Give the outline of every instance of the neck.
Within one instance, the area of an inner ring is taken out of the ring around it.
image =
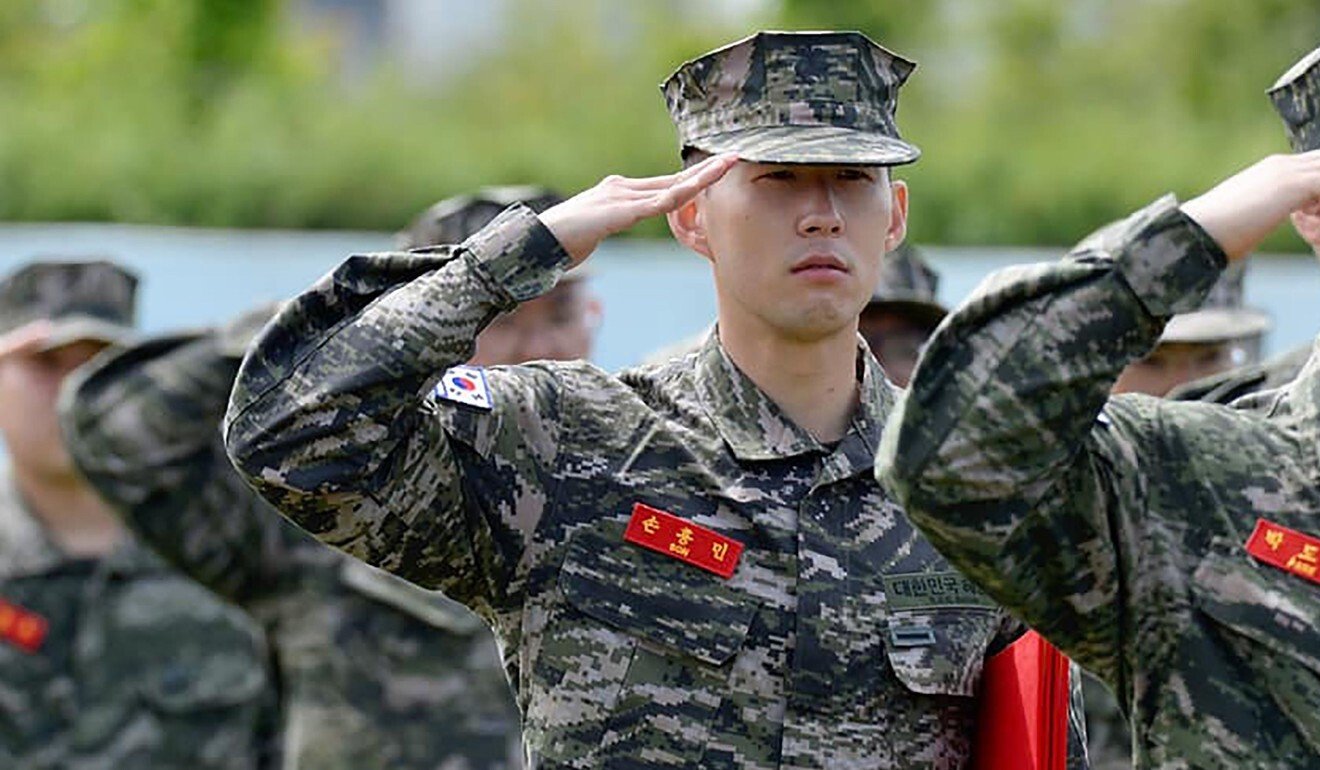
[[[44,527],[55,544],[68,555],[80,558],[93,558],[107,555],[123,540],[124,532],[122,524],[91,487],[74,473],[62,474],[43,473],[16,465],[13,469],[14,481],[24,502]]]
[[[719,331],[721,344],[733,362],[795,423],[809,432],[819,441],[829,443],[841,439],[846,433],[856,408],[859,392],[856,365],[858,350],[855,324],[823,338],[807,341],[786,338],[775,333],[760,322],[730,318],[721,313]]]

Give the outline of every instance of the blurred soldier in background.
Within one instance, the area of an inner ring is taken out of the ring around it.
[[[937,299],[939,276],[914,247],[905,243],[882,259],[879,283],[859,319],[859,332],[881,364],[889,380],[899,387],[906,387],[924,344],[948,311]]]
[[[49,768],[101,769],[175,767],[247,770],[263,766],[274,724],[274,697],[262,633],[249,618],[166,566],[129,536],[93,489],[78,474],[59,431],[56,404],[61,381],[103,349],[129,340],[135,312],[136,278],[114,264],[99,262],[33,262],[0,282],[0,428],[10,464],[0,486],[0,767],[33,770]]]
[[[492,637],[482,621],[462,606],[328,549],[280,517],[240,480],[223,453],[218,425],[247,342],[274,312],[274,307],[252,312],[221,329],[151,339],[101,363],[71,384],[64,407],[66,432],[81,470],[145,540],[191,576],[247,609],[267,627],[283,684],[285,766],[292,768],[507,768],[521,765],[517,714]],[[571,280],[558,292],[494,325],[478,354],[487,365],[523,363],[511,355],[589,355],[598,308],[580,280]],[[417,247],[464,240],[509,204],[523,200],[541,207],[559,198],[538,188],[492,188],[435,204],[398,238]]]
[[[1244,306],[1244,287],[1245,263],[1239,262],[1232,265],[1223,272],[1201,307],[1193,311],[1176,315],[1170,319],[1154,349],[1144,357],[1126,367],[1113,386],[1113,393],[1135,392],[1155,396],[1165,396],[1173,389],[1199,379],[1220,374],[1259,360],[1264,338],[1272,326],[1269,315],[1260,310]]]

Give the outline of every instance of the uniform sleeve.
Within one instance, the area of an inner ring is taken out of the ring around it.
[[[1220,247],[1167,196],[1109,230],[1102,244],[1077,251],[1059,263],[1016,267],[991,277],[936,333],[882,440],[876,471],[906,504],[909,515],[940,551],[986,591],[1072,658],[1122,691],[1133,619],[1128,611],[1147,491],[1138,468],[1158,460],[1160,427],[1155,400],[1107,396],[1120,371],[1154,346],[1169,316],[1197,307],[1226,262]]]
[[[459,247],[353,257],[284,308],[256,340],[239,373],[226,422],[226,447],[239,470],[274,506],[313,536],[358,558],[475,607],[511,601],[508,589],[528,542],[554,494],[560,388],[553,368],[532,366],[486,370],[489,404],[475,407],[435,397],[432,391],[446,370],[471,356],[477,334],[496,314],[551,289],[569,260],[559,243],[527,208],[515,205]]]
[[[187,575],[233,602],[250,607],[295,585],[301,561],[299,551],[317,547],[285,523],[235,472],[220,441],[220,424],[241,356],[227,345],[232,328],[220,332],[155,339],[102,360],[71,380],[62,397],[61,417],[68,446],[81,472],[144,542]]]

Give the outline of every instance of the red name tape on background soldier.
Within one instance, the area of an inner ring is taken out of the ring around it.
[[[1270,522],[1259,518],[1256,527],[1246,544],[1247,552],[1256,559],[1316,583],[1320,583],[1320,539]]]
[[[636,503],[625,534],[626,541],[691,564],[727,579],[734,571],[744,547],[742,543],[704,527],[643,504]]]
[[[48,623],[43,617],[0,598],[0,638],[29,653],[33,653],[40,649],[45,640],[48,629]]]

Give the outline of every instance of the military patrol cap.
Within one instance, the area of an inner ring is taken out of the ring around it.
[[[1268,94],[1285,124],[1293,150],[1299,152],[1320,149],[1320,47],[1301,59],[1291,68],[1269,89]]]
[[[529,185],[484,187],[471,194],[455,196],[439,201],[418,215],[406,229],[396,234],[396,241],[399,248],[407,249],[438,245],[460,243],[487,225],[503,210],[514,203],[522,203],[539,213],[561,202],[564,198],[558,193],[543,187]]]
[[[880,277],[866,308],[881,307],[902,313],[933,329],[949,312],[937,299],[939,276],[914,247],[904,243],[897,249],[884,257],[881,264]]]
[[[1245,263],[1237,262],[1227,268],[1213,287],[1202,306],[1194,311],[1173,316],[1166,326],[1159,342],[1209,343],[1251,339],[1263,336],[1272,326],[1271,317],[1263,311],[1244,306]]]
[[[776,163],[846,164],[891,166],[912,163],[921,152],[900,137],[895,120],[898,91],[917,65],[885,49],[860,32],[760,32],[681,65],[661,86],[685,156],[691,149],[714,153],[736,152],[745,161]]]
[[[114,344],[124,344],[132,340],[134,332],[137,279],[134,274],[109,261],[38,261],[24,266],[0,282],[0,334],[37,320],[54,321],[54,329],[44,349],[49,350],[81,340],[91,340]]]

